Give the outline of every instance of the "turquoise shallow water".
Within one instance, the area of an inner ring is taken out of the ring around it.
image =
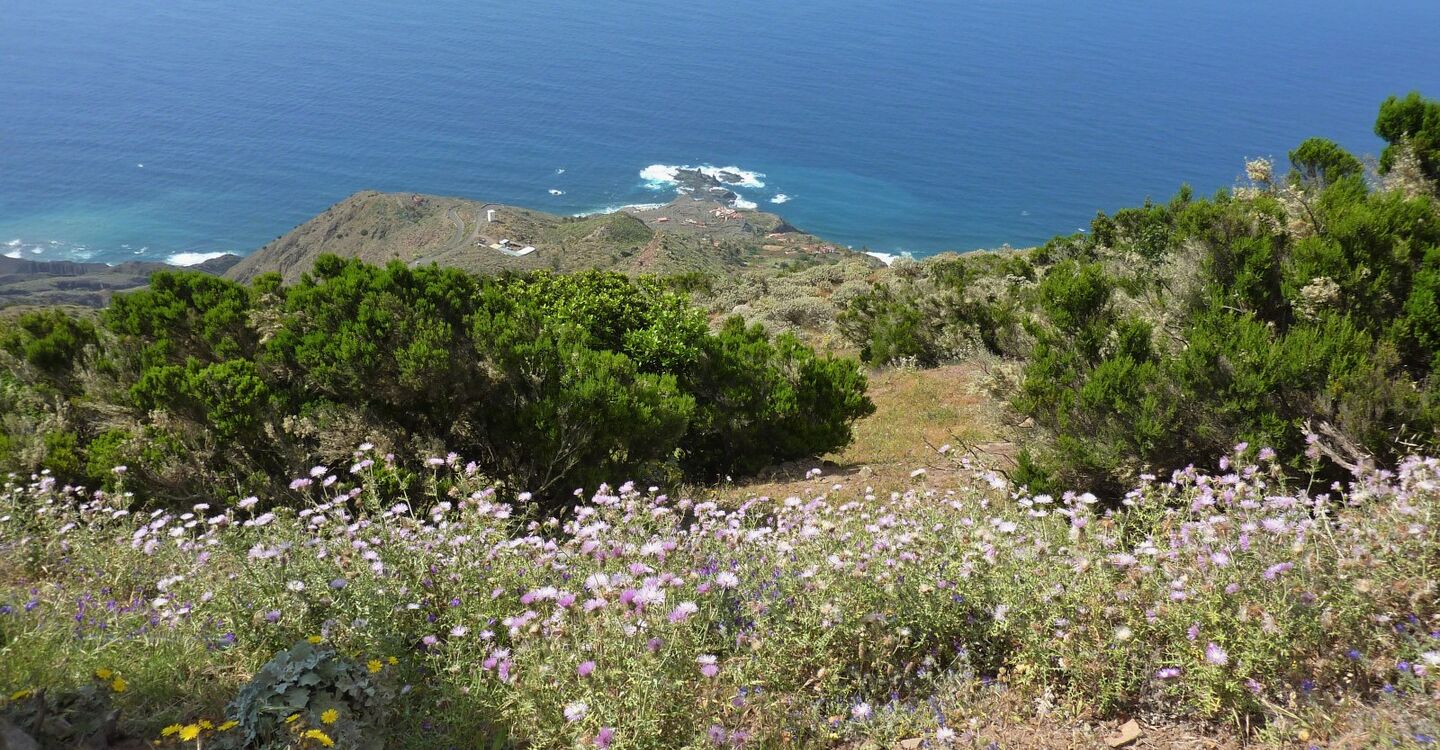
[[[459,195],[569,213],[668,199],[671,187],[640,176],[650,165],[731,165],[758,174],[740,195],[811,231],[857,247],[916,253],[1034,243],[1085,224],[1096,211],[1169,196],[1183,180],[1205,193],[1234,182],[1247,155],[1278,156],[1308,135],[1327,135],[1359,153],[1379,151],[1370,129],[1379,100],[1414,88],[1440,97],[1439,2],[1420,0],[1365,4],[1338,0],[1180,3],[1050,0],[956,0],[681,3],[652,0],[438,0],[406,5],[369,0],[309,0],[303,3],[200,0],[0,0],[0,253],[107,260],[253,249],[357,189],[369,188]]]

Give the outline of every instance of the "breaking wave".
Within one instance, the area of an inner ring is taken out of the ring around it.
[[[765,188],[763,173],[746,170],[734,166],[718,167],[707,165],[702,166],[651,164],[640,171],[640,176],[649,188],[658,190],[677,185],[677,177],[681,170],[698,171],[719,181],[728,186],[755,188]]]

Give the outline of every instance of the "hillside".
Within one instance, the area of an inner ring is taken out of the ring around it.
[[[0,307],[16,305],[75,305],[87,307],[102,307],[117,292],[131,291],[146,286],[150,274],[175,267],[157,262],[134,262],[111,266],[106,264],[63,261],[37,261],[0,257]],[[193,266],[188,269],[218,275],[224,273],[239,260],[239,256],[227,255]]]
[[[617,212],[580,217],[561,216],[508,205],[446,197],[366,191],[351,196],[243,259],[226,276],[245,283],[264,272],[278,272],[287,283],[297,281],[323,253],[380,264],[399,259],[413,267],[433,263],[481,274],[542,269],[560,271],[591,269],[669,273],[810,264],[857,257],[878,266],[880,262],[800,232],[776,215],[730,208],[721,199],[681,197],[662,207],[630,207]]]

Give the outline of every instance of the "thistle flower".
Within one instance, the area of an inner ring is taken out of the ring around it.
[[[1265,580],[1273,581],[1280,575],[1293,569],[1294,565],[1289,562],[1283,562],[1268,567],[1263,574]]]
[[[1228,653],[1216,643],[1212,642],[1207,645],[1205,652],[1206,661],[1213,665],[1220,666],[1226,666],[1229,661]]]
[[[589,708],[587,704],[582,701],[576,701],[566,705],[563,710],[564,715],[567,721],[574,722],[580,721],[588,714]]]
[[[677,623],[682,622],[692,615],[698,612],[698,605],[692,601],[681,602],[669,615],[668,618],[671,623]]]
[[[613,741],[616,731],[613,727],[602,727],[597,733],[593,741],[594,746],[603,750],[610,747]]]

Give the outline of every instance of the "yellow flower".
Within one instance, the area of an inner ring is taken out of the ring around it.
[[[380,672],[383,666],[381,661],[377,659],[372,659],[367,664],[367,669],[371,674]]]
[[[18,701],[26,699],[30,697],[34,694],[34,691],[30,689],[24,689],[13,693],[9,696],[11,701]]]
[[[323,637],[318,635],[312,635],[308,636],[306,640],[313,645],[317,645],[323,642]]]
[[[179,739],[186,742],[194,740],[199,736],[201,729],[197,724],[188,724],[179,730]]]
[[[114,675],[113,671],[107,668],[103,668],[96,669],[94,673],[97,678],[106,681],[110,680]]]
[[[320,717],[322,723],[328,725],[333,724],[338,720],[339,714],[337,710],[332,708],[323,712]]]
[[[322,745],[326,747],[333,747],[335,743],[326,733],[318,729],[310,729],[303,733],[304,738],[316,740]]]
[[[214,724],[210,720],[206,719],[202,719],[198,721],[198,725],[201,729],[206,730],[210,730],[214,728]]]
[[[294,713],[287,717],[284,721],[288,724],[294,723],[296,721],[300,718],[300,713]]]
[[[117,693],[124,693],[128,688],[128,683],[121,677],[116,676],[111,683],[112,690]]]
[[[390,665],[394,665],[398,664],[398,660],[395,656],[390,656],[387,660]]]
[[[217,727],[217,731],[227,731],[234,728],[234,727],[238,726],[238,721],[232,720],[224,722]]]
[[[167,737],[178,733],[183,729],[182,725],[176,724],[172,724],[162,729],[161,733],[161,737]]]

